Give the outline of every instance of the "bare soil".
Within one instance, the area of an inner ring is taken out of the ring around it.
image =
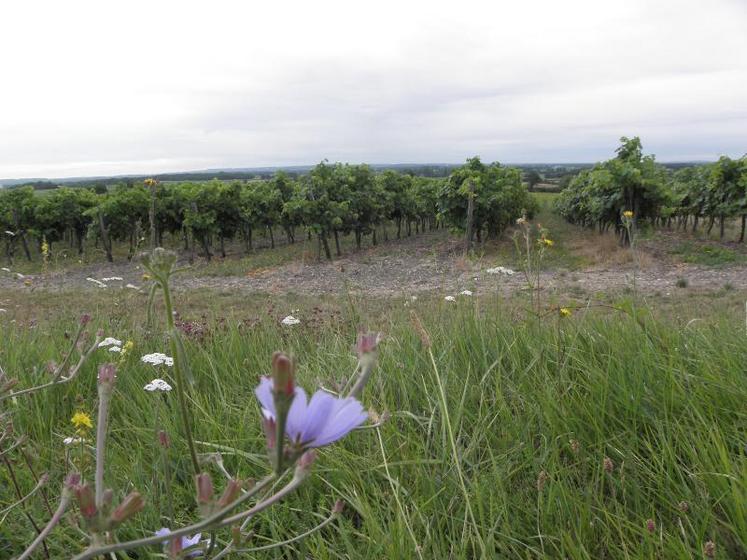
[[[299,262],[250,271],[243,275],[203,276],[183,272],[175,278],[175,288],[182,290],[207,289],[245,293],[292,293],[308,295],[340,293],[344,291],[363,292],[372,296],[414,295],[430,292],[452,295],[466,289],[478,294],[499,291],[506,293],[526,289],[526,281],[520,270],[512,276],[486,274],[487,269],[498,265],[511,266],[512,257],[506,257],[506,240],[501,251],[486,251],[482,258],[464,258],[459,240],[440,232],[431,232],[347,255],[331,262],[323,261]],[[636,267],[628,249],[619,249],[607,239],[575,234],[557,243],[570,253],[582,256],[587,264],[579,267],[565,267],[560,263],[551,263],[541,276],[541,285],[550,293],[583,296],[601,292],[612,293],[635,287],[642,293],[666,294],[686,287],[691,290],[714,291],[724,288],[747,289],[747,265],[737,264],[716,267],[676,262],[656,243],[642,243]],[[134,262],[104,263],[68,271],[19,277],[12,273],[0,274],[0,290],[28,289],[52,291],[85,290],[104,290],[89,279],[121,277],[122,281],[109,281],[107,289],[126,289],[127,283],[140,288],[143,283],[141,266]]]

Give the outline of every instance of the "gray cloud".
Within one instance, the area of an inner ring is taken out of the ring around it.
[[[604,3],[582,0],[561,3],[537,0],[514,6],[503,3],[384,2],[372,4],[333,2],[322,11],[307,4],[287,2],[261,8],[227,1],[210,4],[137,2],[116,9],[91,2],[64,9],[51,2],[40,7],[1,6],[0,17],[9,24],[0,37],[0,48],[16,55],[0,60],[0,72],[6,83],[0,90],[0,177],[150,172],[220,167],[313,163],[322,159],[377,162],[457,162],[472,155],[509,162],[592,161],[610,156],[620,135],[641,135],[646,149],[663,160],[712,159],[723,153],[738,156],[747,151],[747,9],[737,0]]]

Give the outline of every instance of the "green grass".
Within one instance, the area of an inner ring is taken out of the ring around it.
[[[349,504],[339,521],[286,550],[257,554],[252,558],[451,558],[701,558],[703,543],[714,540],[719,558],[746,558],[747,534],[746,378],[747,346],[738,302],[729,312],[713,312],[692,323],[694,308],[675,305],[678,315],[638,312],[636,318],[615,311],[577,311],[568,319],[545,318],[539,325],[517,307],[490,299],[447,304],[438,295],[403,306],[403,300],[329,297],[320,300],[231,296],[203,293],[181,294],[175,304],[183,316],[204,322],[206,335],[188,340],[187,350],[197,381],[190,391],[197,440],[237,450],[223,453],[228,471],[257,479],[268,472],[258,410],[252,392],[259,376],[267,373],[273,350],[291,351],[299,360],[298,382],[308,389],[345,380],[356,364],[349,348],[360,323],[386,332],[378,368],[363,397],[365,406],[392,416],[379,430],[361,430],[322,452],[307,485],[255,522],[253,546],[283,540],[316,525],[338,497]],[[149,499],[147,509],[119,531],[120,540],[142,536],[161,526],[165,505],[156,492],[155,410],[174,441],[169,454],[181,488],[176,497],[179,524],[195,518],[187,450],[181,438],[174,393],[161,404],[141,387],[158,373],[138,362],[140,354],[165,350],[162,333],[145,329],[142,299],[113,300],[86,299],[106,334],[135,341],[135,350],[120,368],[113,404],[106,480],[115,490],[115,501],[135,487]],[[62,438],[73,433],[68,420],[77,409],[95,412],[95,365],[111,357],[102,349],[74,383],[8,403],[17,433],[29,434],[37,472],[50,473],[49,497],[54,501],[66,470]],[[82,296],[28,294],[37,323],[17,309],[12,318],[0,316],[0,363],[25,386],[46,378],[42,365],[63,353]],[[0,558],[10,558],[34,537],[29,522],[18,508],[0,519]],[[48,539],[52,558],[66,558],[85,547],[79,533],[67,523]],[[409,317],[413,304],[432,340],[433,363]],[[0,464],[0,509],[13,500],[7,468]],[[12,456],[20,486],[27,492],[34,485],[16,452]],[[295,328],[282,328],[277,319],[296,307],[303,322]],[[38,495],[29,501],[29,512],[40,525],[48,516]],[[615,464],[612,473],[603,470],[605,456]],[[656,520],[654,535],[645,529],[648,518]],[[83,475],[93,478],[89,460]],[[211,471],[219,489],[219,473]],[[677,504],[688,502],[686,514]]]
[[[681,261],[688,263],[715,267],[730,264],[747,262],[747,256],[727,247],[708,244],[709,245],[698,244],[688,241],[676,245],[671,252],[678,257]]]

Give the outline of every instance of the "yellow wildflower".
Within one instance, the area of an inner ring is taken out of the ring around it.
[[[145,273],[142,276],[142,281],[147,281],[151,279],[151,276],[149,274]]]
[[[566,307],[562,307],[560,308],[559,309],[559,313],[561,317],[568,317],[572,315],[572,310]]]
[[[126,355],[132,350],[134,346],[134,342],[132,340],[128,340],[123,346],[121,351],[120,354],[120,361],[123,360]]]
[[[49,245],[45,237],[44,236],[41,246],[41,253],[44,258],[47,258],[49,254]]]
[[[633,211],[629,210],[627,210],[623,212],[623,217],[630,219],[633,218],[634,215]]]
[[[90,417],[87,413],[81,411],[77,411],[71,419],[71,423],[73,424],[75,428],[79,430],[84,429],[92,429],[93,427],[92,421]]]
[[[544,245],[548,247],[552,247],[554,245],[554,241],[548,238],[543,237],[541,240],[541,241]]]

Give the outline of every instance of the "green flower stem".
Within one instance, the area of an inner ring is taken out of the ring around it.
[[[165,279],[160,282],[162,286],[171,351],[174,361],[174,372],[176,380],[176,388],[180,411],[184,428],[184,432],[187,442],[195,476],[200,473],[200,469],[192,433],[191,423],[186,398],[186,394],[184,386],[185,382],[182,367],[181,359],[176,338],[179,334],[176,332],[173,314],[173,309],[168,281],[169,280]]]
[[[159,545],[164,541],[194,534],[194,533],[211,528],[219,528],[232,525],[238,521],[254,515],[271,506],[297,488],[303,481],[303,477],[294,476],[292,480],[278,492],[265,500],[258,503],[250,509],[231,517],[226,518],[232,511],[273,482],[277,476],[273,473],[265,478],[253,488],[251,492],[241,497],[226,507],[200,522],[174,530],[166,537],[157,535],[131,541],[121,542],[99,547],[92,547],[73,558],[73,560],[88,560],[101,556],[106,556],[122,550],[130,550],[146,546]]]

